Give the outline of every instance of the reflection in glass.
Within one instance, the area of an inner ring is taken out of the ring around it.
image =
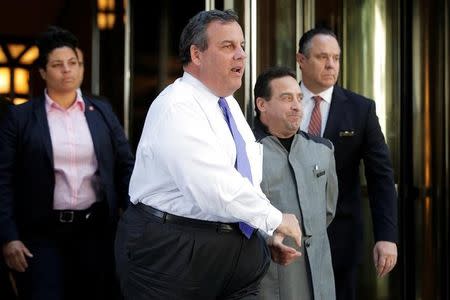
[[[0,70],[0,93],[5,94],[10,92],[10,78],[11,76],[10,69],[6,67],[1,67]]]
[[[16,94],[28,94],[29,92],[29,71],[25,69],[21,68],[15,68],[14,71],[14,90]]]
[[[296,64],[295,57],[297,41],[296,40],[296,1],[290,0],[270,1],[272,0],[258,0],[257,14],[258,18],[257,23],[257,74],[261,73],[265,69],[275,65],[286,66],[295,70]]]
[[[172,0],[168,1],[133,1],[132,35],[131,56],[132,65],[131,70],[131,88],[130,139],[132,146],[136,147],[140,137],[147,112],[152,102],[162,89],[182,75],[183,69],[178,57],[178,48],[181,31],[191,17],[200,11],[205,9],[205,0],[181,1]]]
[[[33,46],[27,50],[22,56],[20,59],[20,63],[23,64],[31,64],[37,59],[39,52],[37,46]]]
[[[393,163],[396,183],[398,182],[400,158],[400,130],[399,121],[400,117],[399,52],[400,23],[398,3],[385,0],[343,0],[337,1],[325,0],[316,0],[316,26],[327,26],[336,32],[342,49],[341,70],[339,82],[343,87],[372,99],[376,102],[377,115],[390,150]],[[363,259],[358,278],[358,298],[365,299],[396,299],[400,298],[399,271],[395,271],[383,279],[376,278],[373,264],[372,251],[374,243],[371,217],[367,192],[366,183],[363,181],[363,196],[364,240]]]

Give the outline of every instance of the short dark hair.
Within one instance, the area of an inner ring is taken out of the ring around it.
[[[291,69],[287,67],[277,66],[275,67],[271,67],[262,72],[258,77],[254,89],[254,96],[256,116],[259,118],[260,112],[256,104],[256,100],[259,96],[267,101],[269,101],[272,95],[270,84],[272,80],[284,77],[289,76],[297,80],[295,72]]]
[[[54,49],[64,47],[68,47],[72,49],[78,57],[76,50],[78,46],[78,39],[70,32],[64,29],[60,28],[56,26],[50,26],[46,31],[40,34],[36,42],[39,49],[39,56],[36,62],[39,69],[40,68],[45,69],[48,61],[48,56]]]
[[[318,27],[312,29],[308,31],[303,34],[299,41],[299,48],[298,52],[306,56],[307,58],[309,55],[309,51],[311,47],[311,40],[312,40],[314,36],[321,34],[322,35],[328,35],[333,37],[337,40],[338,40],[336,35],[332,30],[325,27]]]
[[[239,19],[236,13],[232,10],[227,10],[223,11],[219,10],[212,10],[208,11],[201,11],[191,18],[181,33],[179,45],[179,55],[183,65],[187,65],[191,60],[190,49],[191,45],[197,46],[202,51],[206,50],[208,46],[208,42],[206,34],[207,26],[214,21],[219,21],[222,23],[238,22]]]

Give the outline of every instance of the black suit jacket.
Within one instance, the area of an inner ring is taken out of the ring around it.
[[[54,172],[52,146],[45,107],[45,97],[42,95],[20,106],[12,106],[2,122],[0,134],[0,245],[12,240],[20,239],[27,235],[36,233],[40,225],[48,222],[52,212],[55,179]],[[112,221],[116,218],[119,207],[125,208],[128,202],[128,186],[134,161],[129,145],[120,123],[107,102],[82,95],[85,102],[85,114],[89,129],[91,133],[98,165],[98,172],[100,180],[100,189],[102,196],[108,205]]]
[[[335,147],[335,156],[339,190],[336,215],[328,230],[335,268],[340,266],[347,267],[357,264],[361,258],[363,227],[361,207],[361,192],[359,171],[360,161],[363,159],[372,216],[375,241],[386,241],[397,242],[397,196],[394,183],[392,165],[389,156],[389,152],[376,115],[375,102],[338,86],[334,86],[331,104],[326,126],[323,136],[331,140]]]

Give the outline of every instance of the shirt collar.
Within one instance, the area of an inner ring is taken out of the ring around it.
[[[45,102],[46,112],[48,112],[55,109],[60,110],[64,110],[59,104],[52,99],[50,97],[47,92],[46,88],[44,92],[45,96]],[[77,108],[84,113],[85,109],[85,104],[80,90],[78,88],[77,90],[75,102],[66,110],[71,110]]]
[[[181,79],[181,81],[186,83],[190,85],[196,89],[196,90],[201,92],[203,97],[204,95],[208,100],[218,102],[218,101],[220,97],[216,95],[207,87],[199,80],[191,74],[187,72],[184,72],[183,76]],[[233,97],[231,94],[230,96],[224,97],[222,97],[228,100],[228,98]]]
[[[300,86],[303,93],[303,99],[308,101],[312,99],[312,97],[319,95],[317,96],[319,96],[325,101],[329,104],[331,104],[332,97],[334,86],[332,86],[318,94],[316,94],[312,93],[309,89],[308,90],[302,81],[300,85]]]

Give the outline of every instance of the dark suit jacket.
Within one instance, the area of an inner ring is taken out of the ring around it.
[[[388,241],[397,242],[397,196],[394,184],[393,172],[388,149],[377,118],[374,101],[335,85],[328,118],[323,137],[332,141],[335,147],[336,168],[338,179],[339,194],[335,218],[328,228],[334,267],[345,267],[357,265],[361,257],[363,226],[361,210],[361,192],[359,172],[360,161],[363,159],[372,216],[375,241]]]
[[[9,105],[11,105],[11,103],[5,99],[4,100],[1,96],[0,99],[0,119],[1,121],[3,117],[6,113]]]
[[[2,122],[0,134],[0,245],[12,240],[22,239],[24,236],[36,233],[41,225],[48,222],[52,212],[55,179],[54,172],[52,146],[45,107],[45,97],[42,95],[20,106],[12,106]],[[116,219],[119,206],[125,208],[128,201],[128,186],[134,160],[127,140],[120,124],[108,103],[100,100],[83,95],[86,109],[85,114],[89,129],[91,133],[98,165],[98,171],[101,184],[101,193],[108,204],[111,220]]]

